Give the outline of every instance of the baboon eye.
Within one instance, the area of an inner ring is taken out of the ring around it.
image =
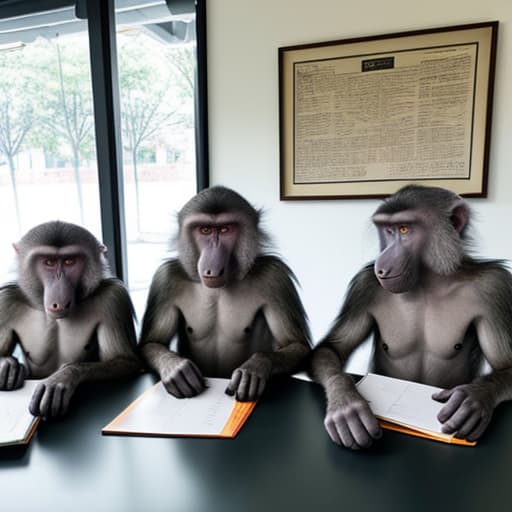
[[[399,233],[403,235],[407,234],[411,231],[410,230],[409,226],[403,225],[399,227]]]
[[[75,264],[76,262],[76,258],[72,257],[64,259],[64,265],[69,266],[71,266]]]
[[[54,258],[45,258],[44,261],[44,265],[48,267],[54,267],[56,264],[56,259]]]
[[[210,235],[212,232],[212,228],[208,226],[203,226],[199,228],[199,232],[203,235]]]
[[[221,226],[219,229],[219,233],[224,234],[229,232],[230,230],[229,226]]]

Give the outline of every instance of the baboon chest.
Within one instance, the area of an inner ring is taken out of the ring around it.
[[[31,376],[35,378],[45,377],[57,370],[62,364],[70,362],[78,362],[91,359],[94,355],[97,347],[94,336],[97,324],[97,320],[89,315],[80,315],[80,318],[69,318],[57,320],[49,320],[43,312],[30,308],[27,313],[14,327],[15,333],[18,338],[31,372]]]
[[[228,374],[247,359],[254,351],[265,348],[265,338],[258,336],[259,324],[264,320],[260,313],[263,304],[260,299],[239,288],[232,290],[223,289],[207,290],[195,287],[188,293],[183,295],[178,302],[181,318],[179,352],[188,357],[192,358],[203,370],[212,375],[219,375]]]
[[[446,376],[466,372],[472,352],[477,341],[474,329],[474,322],[479,313],[471,293],[461,287],[440,296],[433,294],[418,294],[414,296],[401,295],[388,295],[386,301],[379,301],[374,310],[374,316],[377,326],[375,354],[375,364],[380,371],[392,376],[436,384],[443,382]]]

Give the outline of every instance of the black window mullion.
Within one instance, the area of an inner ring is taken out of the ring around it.
[[[208,121],[208,104],[207,81],[207,49],[206,16],[206,0],[196,0],[196,45],[197,51],[196,56],[197,60],[196,75],[195,100],[195,120],[196,148],[196,169],[197,187],[198,191],[203,189],[209,187],[209,166]]]
[[[124,189],[122,157],[120,109],[118,79],[114,0],[86,0],[86,2],[77,2],[81,8],[76,11],[81,16],[85,7],[88,23],[89,43],[94,109],[98,171],[103,240],[109,249],[107,253],[112,273],[127,283],[127,250],[124,207]]]

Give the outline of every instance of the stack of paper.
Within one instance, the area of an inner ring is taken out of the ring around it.
[[[437,415],[445,404],[435,401],[430,397],[442,389],[436,387],[374,374],[368,374],[357,383],[358,392],[368,401],[372,411],[381,421],[381,427],[409,434],[444,442],[470,446],[474,446],[476,442],[467,441],[442,432],[442,425],[437,419]]]
[[[256,402],[237,402],[234,397],[226,395],[225,390],[230,379],[208,378],[208,387],[200,394],[192,398],[178,399],[167,393],[161,381],[141,395],[102,430],[102,434],[123,435],[139,435],[165,437],[170,436],[205,437],[234,438],[256,405]]]
[[[28,408],[33,392],[39,381],[35,380],[27,380],[22,388],[11,391],[0,391],[0,446],[20,444],[27,444],[33,435],[40,419],[30,414]]]

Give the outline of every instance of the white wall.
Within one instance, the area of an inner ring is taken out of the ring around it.
[[[348,283],[363,263],[373,259],[377,246],[369,217],[378,204],[378,200],[348,200],[283,202],[279,201],[278,47],[297,44],[494,20],[500,21],[492,133],[488,199],[469,200],[477,213],[476,231],[479,235],[479,255],[512,259],[512,151],[512,58],[512,2],[508,0],[430,0],[426,3],[407,0],[359,0],[350,2],[337,0],[208,0],[207,5],[209,104],[211,165],[211,183],[233,187],[254,204],[267,210],[266,225],[274,236],[276,247],[295,271],[302,285],[302,295],[316,342],[324,335],[338,312]],[[360,356],[351,366],[354,371],[362,365]]]

